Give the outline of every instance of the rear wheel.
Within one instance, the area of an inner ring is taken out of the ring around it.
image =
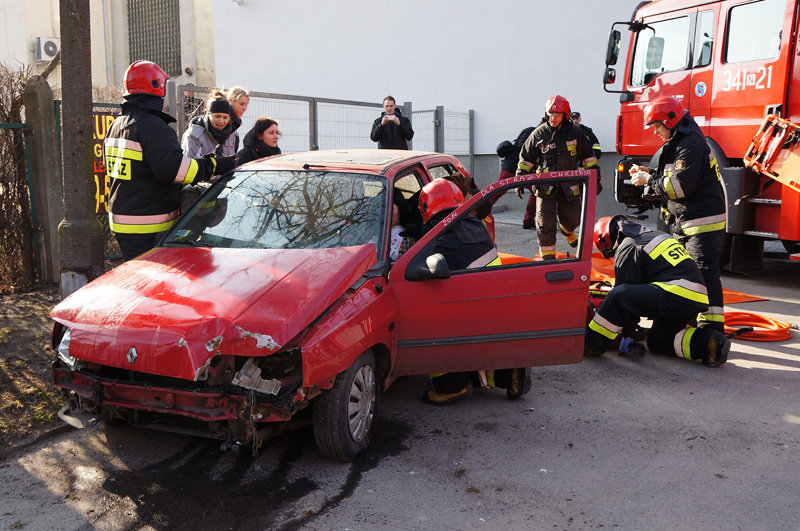
[[[375,372],[375,360],[371,351],[367,351],[360,356],[348,370],[338,375],[331,389],[323,392],[314,404],[313,421],[314,433],[317,446],[322,456],[335,461],[346,462],[351,461],[369,445],[371,431],[378,402],[379,388]]]

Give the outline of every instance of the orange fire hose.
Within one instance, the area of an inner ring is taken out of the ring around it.
[[[792,329],[799,329],[798,325],[793,325],[786,322],[753,313],[736,311],[738,312],[725,312],[725,333],[739,339],[764,342],[769,341],[780,341],[792,338]],[[758,331],[754,328],[760,328]]]

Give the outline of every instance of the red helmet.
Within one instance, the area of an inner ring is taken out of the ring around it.
[[[662,96],[652,101],[646,106],[644,114],[645,125],[648,126],[656,122],[662,122],[667,129],[672,129],[687,111],[683,107],[678,99],[672,96]]]
[[[423,221],[427,222],[431,217],[445,209],[452,208],[456,208],[462,204],[464,200],[463,195],[459,188],[453,183],[442,178],[437,178],[424,186],[421,191],[419,203],[419,207],[423,217]]]
[[[132,63],[125,72],[125,96],[132,94],[149,94],[164,98],[166,91],[166,82],[169,76],[156,64],[150,61],[140,60]]]
[[[568,101],[563,97],[559,95],[555,95],[547,100],[545,107],[545,113],[555,113],[560,112],[565,113],[565,118],[568,118],[571,113],[570,105]]]
[[[615,250],[616,233],[618,229],[617,221],[621,219],[625,219],[626,216],[618,215],[613,217],[604,217],[597,220],[594,229],[594,246],[605,258],[609,258],[613,257]]]

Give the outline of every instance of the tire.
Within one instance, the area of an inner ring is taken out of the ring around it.
[[[380,389],[375,372],[375,362],[373,352],[367,351],[360,356],[348,370],[338,375],[332,388],[323,392],[316,400],[313,410],[313,426],[315,439],[318,449],[322,456],[333,461],[350,462],[369,445],[371,432],[374,424]]]

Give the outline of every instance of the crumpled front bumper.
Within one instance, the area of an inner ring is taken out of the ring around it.
[[[289,421],[296,412],[306,407],[310,398],[318,393],[317,389],[299,388],[290,396],[279,397],[269,396],[243,389],[235,391],[223,388],[181,388],[161,386],[143,382],[116,380],[70,370],[57,361],[53,368],[54,383],[64,390],[73,392],[80,397],[82,406],[91,405],[93,414],[111,408],[177,415],[207,422],[237,420],[248,423],[279,422]]]

